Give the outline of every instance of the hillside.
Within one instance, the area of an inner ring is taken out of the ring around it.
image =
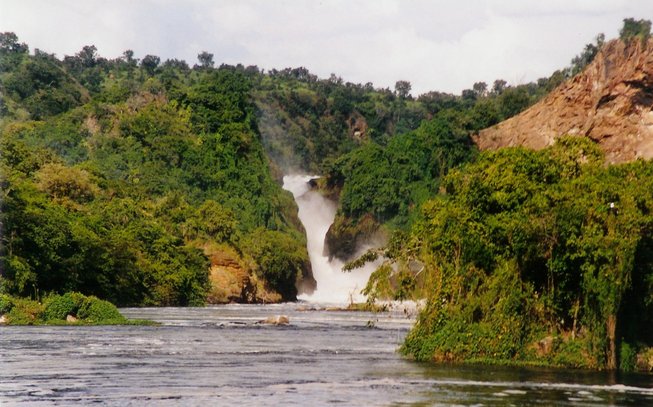
[[[139,61],[129,49],[116,59],[103,58],[92,45],[62,59],[41,50],[32,51],[12,33],[2,33],[0,68],[0,122],[2,202],[1,289],[15,295],[38,297],[51,292],[78,291],[108,299],[120,305],[180,305],[210,302],[269,302],[294,299],[299,289],[309,291],[315,286],[304,245],[305,240],[292,197],[280,188],[281,172],[302,171],[324,174],[327,191],[340,202],[337,220],[328,237],[330,254],[347,259],[360,243],[384,228],[406,228],[418,204],[437,192],[439,178],[451,168],[475,154],[467,134],[516,114],[540,98],[557,79],[512,88],[499,79],[492,89],[479,82],[459,96],[435,92],[412,98],[408,81],[398,81],[394,91],[346,82],[335,76],[321,80],[302,67],[264,73],[254,66],[214,66],[211,54],[200,54],[198,64],[191,67],[184,61],[146,55]]]
[[[477,150],[468,135],[518,113],[540,99],[559,83],[563,76],[558,70],[550,77],[519,86],[510,86],[500,78],[490,86],[480,81],[458,95],[431,91],[416,98],[408,94],[411,84],[406,81],[398,81],[394,90],[374,88],[370,83],[363,85],[346,82],[334,75],[327,79],[320,79],[303,68],[286,69],[253,76],[253,94],[257,109],[258,123],[266,153],[279,171],[286,173],[300,172],[325,175],[320,185],[325,193],[338,202],[338,212],[326,240],[327,255],[345,260],[351,258],[361,246],[377,245],[395,230],[408,228],[420,204],[438,191],[440,178],[451,168],[473,157]]]
[[[481,150],[494,149],[512,146],[521,146],[538,149],[553,145],[559,136],[568,135],[588,137],[602,148],[608,162],[619,163],[631,161],[639,158],[648,159],[653,158],[653,39],[624,41],[616,39],[605,44],[591,64],[583,71],[561,85],[539,102],[520,114],[478,133],[473,139]]]
[[[596,46],[589,44],[570,73],[579,72],[525,112],[481,132],[473,138],[482,150],[473,160],[450,170],[442,180],[440,192],[421,205],[420,214],[406,236],[395,235],[384,251],[385,264],[372,274],[367,289],[371,296],[387,294],[389,282],[394,282],[395,296],[426,297],[428,303],[401,349],[415,359],[442,362],[474,362],[576,367],[613,370],[653,369],[652,297],[653,287],[653,163],[651,157],[652,60],[651,21],[626,19],[619,39],[604,44],[600,35]]]
[[[196,305],[208,302],[275,302],[295,299],[299,288],[314,286],[303,235],[292,197],[275,182],[260,138],[251,97],[252,81],[245,71],[229,67],[214,68],[209,63],[191,68],[184,61],[170,60],[161,63],[159,57],[148,55],[138,62],[131,51],[112,61],[98,55],[94,46],[85,46],[78,54],[61,59],[36,49],[34,54],[11,33],[2,33],[0,53],[1,119],[0,126],[0,162],[2,242],[0,253],[2,292],[38,298],[49,293],[76,291],[110,300],[118,305]]]

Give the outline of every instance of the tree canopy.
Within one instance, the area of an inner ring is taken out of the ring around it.
[[[131,50],[113,61],[100,57],[95,46],[86,46],[78,53],[61,61],[40,51],[31,56],[14,35],[4,33],[0,52],[15,55],[0,78],[4,92],[2,101],[7,110],[0,128],[2,190],[1,215],[3,230],[0,257],[3,266],[0,289],[11,294],[38,298],[48,293],[76,291],[106,299],[121,305],[203,305],[213,282],[209,281],[209,266],[215,266],[222,247],[239,258],[245,273],[257,280],[287,301],[296,297],[295,283],[310,272],[303,238],[295,224],[292,198],[274,181],[260,138],[250,95],[253,83],[243,72],[230,67],[212,68],[208,62],[203,70],[191,72],[183,61],[160,63],[159,57],[147,54],[138,65]],[[249,244],[251,234],[260,235],[260,228],[275,234],[274,243],[294,248],[292,253],[275,249],[273,258]]]

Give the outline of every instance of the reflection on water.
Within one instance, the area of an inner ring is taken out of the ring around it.
[[[124,314],[134,318],[150,318],[164,323],[158,327],[0,327],[0,405],[60,405],[101,403],[111,405],[224,405],[228,403],[243,405],[323,405],[337,403],[348,405],[581,405],[653,405],[653,378],[645,375],[615,376],[593,372],[506,368],[482,366],[436,366],[405,361],[395,352],[411,324],[402,313],[378,314],[307,310],[300,304],[259,306],[241,305],[195,308],[125,309]],[[275,313],[289,315],[291,326],[269,326],[256,323]]]

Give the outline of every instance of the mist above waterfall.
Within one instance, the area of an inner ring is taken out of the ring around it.
[[[317,288],[311,295],[303,294],[299,296],[300,299],[313,302],[346,304],[352,301],[357,302],[364,301],[366,297],[359,292],[364,288],[375,266],[374,264],[368,264],[362,268],[347,272],[342,271],[344,263],[336,259],[329,261],[328,257],[323,255],[325,236],[335,217],[336,211],[336,204],[310,188],[308,182],[319,177],[306,175],[286,175],[283,179],[283,188],[289,191],[293,194],[299,210],[298,215],[305,228],[307,237],[307,248],[315,280],[317,281]]]

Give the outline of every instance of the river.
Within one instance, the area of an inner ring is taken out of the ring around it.
[[[314,304],[299,303],[274,305],[230,305],[201,308],[157,308],[123,309],[125,315],[132,318],[147,318],[161,322],[162,326],[109,326],[87,327],[73,326],[1,327],[0,335],[0,405],[129,405],[176,406],[241,405],[245,406],[284,405],[316,406],[329,404],[378,406],[433,405],[549,405],[562,406],[623,405],[640,406],[653,405],[653,377],[646,375],[613,376],[606,373],[566,370],[420,364],[403,359],[396,351],[412,322],[400,311],[385,313],[346,312],[321,309]],[[274,326],[256,323],[270,315],[286,314],[291,321],[289,326]]]

